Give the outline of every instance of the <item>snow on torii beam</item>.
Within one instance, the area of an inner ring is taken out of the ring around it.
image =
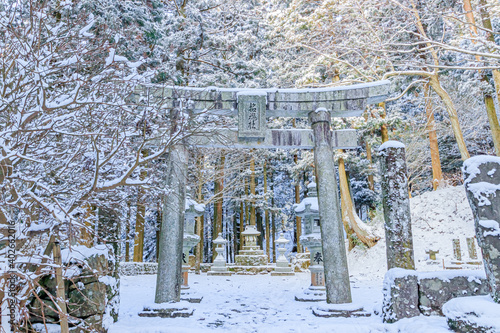
[[[220,115],[237,116],[238,112],[238,95],[266,95],[266,117],[308,117],[308,113],[319,108],[324,108],[330,111],[333,117],[344,117],[361,116],[367,105],[383,102],[389,94],[390,81],[384,80],[369,83],[335,87],[296,89],[275,89],[222,88],[210,87],[205,88],[183,87],[177,87],[154,85],[142,86],[142,89],[160,99],[167,101],[166,108],[173,108],[182,105],[198,113],[207,112]]]
[[[222,148],[226,147],[241,148],[291,148],[312,149],[314,145],[314,139],[311,130],[268,130],[266,124],[266,117],[307,117],[309,112],[322,108],[327,109],[333,117],[343,117],[360,116],[368,104],[380,103],[385,100],[389,92],[390,81],[380,81],[371,83],[337,87],[302,89],[262,89],[222,88],[210,87],[206,88],[151,86],[142,86],[145,93],[166,102],[164,107],[169,108],[183,107],[197,114],[207,112],[213,114],[238,117],[238,130],[222,129],[215,129],[197,134],[189,140],[189,144],[201,147]],[[336,149],[357,148],[356,132],[353,130],[333,131],[331,146]]]

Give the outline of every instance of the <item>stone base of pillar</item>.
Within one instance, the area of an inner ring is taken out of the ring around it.
[[[326,301],[326,288],[323,286],[316,287],[314,286],[310,286],[310,287],[304,290],[303,291],[303,292],[296,295],[295,298],[296,301],[305,302],[315,302]]]
[[[318,317],[342,317],[346,318],[355,317],[370,317],[371,313],[364,310],[363,306],[358,304],[350,303],[344,304],[329,304],[317,306],[313,307],[312,310],[313,314]]]
[[[184,289],[185,290],[181,290],[181,301],[185,301],[191,303],[199,303],[202,301],[203,297],[191,291]]]
[[[170,318],[185,317],[189,317],[193,315],[194,309],[179,303],[163,303],[153,306],[145,307],[143,311],[138,314],[141,317],[151,317]]]

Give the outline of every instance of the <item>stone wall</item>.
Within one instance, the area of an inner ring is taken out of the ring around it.
[[[119,281],[116,262],[114,261],[112,249],[102,245],[91,248],[83,246],[76,246],[62,251],[62,255],[64,267],[63,272],[70,327],[70,332],[78,333],[82,332],[106,332],[108,327],[118,319],[119,299]],[[55,324],[59,322],[59,314],[53,310],[57,307],[53,303],[56,292],[56,285],[55,276],[51,274],[45,276],[39,280],[40,287],[36,296],[32,296],[27,306],[29,313],[30,324],[35,326],[39,323]]]
[[[442,271],[432,272],[419,272],[412,270],[408,270],[397,268],[388,271],[384,280],[384,296],[382,312],[382,316],[385,322],[394,322],[403,318],[407,318],[417,316],[421,314],[426,315],[443,315],[442,308],[445,303],[454,298],[468,296],[486,295],[490,292],[485,273],[481,270]]]
[[[119,274],[122,276],[133,276],[140,275],[157,274],[158,264],[151,262],[119,262]]]

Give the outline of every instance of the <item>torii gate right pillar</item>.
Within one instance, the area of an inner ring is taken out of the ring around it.
[[[352,302],[348,269],[343,227],[341,218],[334,161],[333,156],[333,150],[331,146],[331,133],[330,126],[331,114],[325,109],[319,109],[308,114],[314,135],[314,157],[317,179],[318,177],[318,198],[323,255],[326,295],[327,303],[338,304]]]

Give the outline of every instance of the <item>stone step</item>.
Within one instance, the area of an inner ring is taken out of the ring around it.
[[[346,318],[357,317],[370,317],[372,312],[365,311],[361,305],[352,303],[348,303],[346,304],[329,304],[316,306],[312,308],[312,311],[315,316],[328,318],[331,317],[342,317]]]

